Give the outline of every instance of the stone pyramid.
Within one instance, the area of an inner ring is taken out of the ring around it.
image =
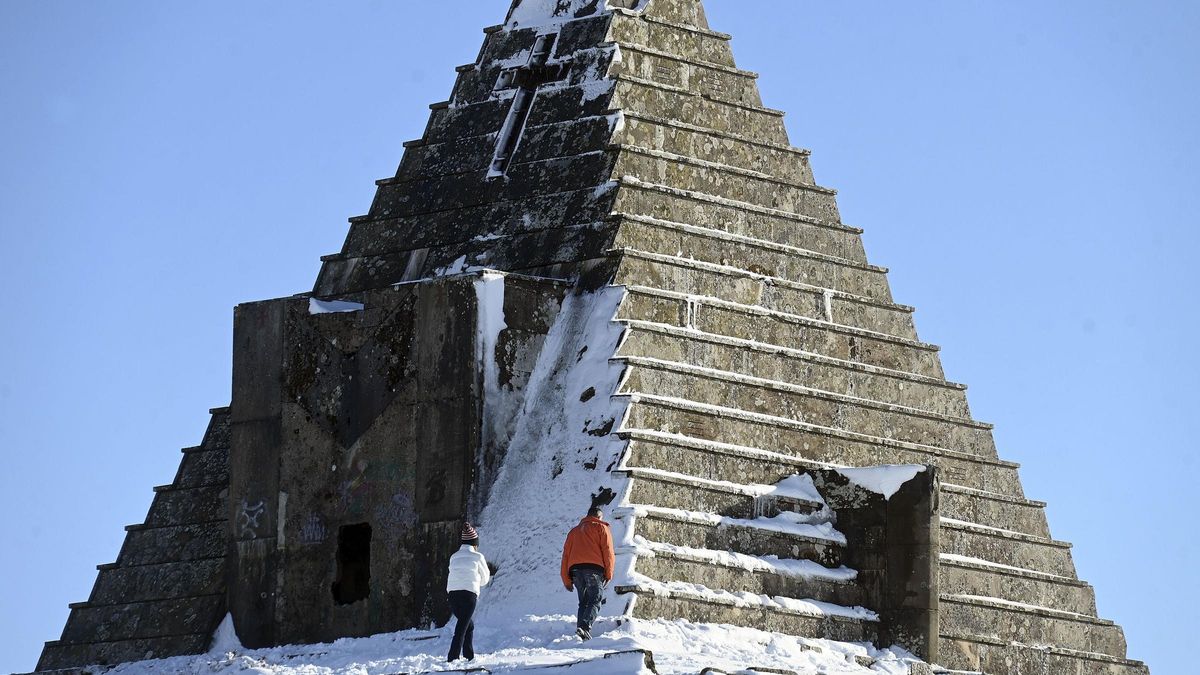
[[[44,671],[202,652],[227,612],[247,646],[313,642],[440,623],[449,615],[439,594],[446,559],[464,517],[517,544],[496,559],[502,568],[555,572],[557,561],[533,549],[591,502],[612,506],[623,571],[609,612],[726,623],[819,638],[901,644],[947,668],[995,674],[1127,675],[1149,671],[1127,657],[1122,628],[1097,616],[1093,588],[1076,577],[1070,544],[1052,539],[1042,502],[1025,498],[1015,464],[999,458],[988,424],[972,419],[962,385],[946,380],[935,346],[918,340],[911,307],[893,302],[884,268],[868,263],[858,229],[841,223],[834,190],[815,184],[808,152],[790,146],[781,112],[764,107],[753,74],[734,65],[729,36],[710,29],[700,0],[516,0],[503,24],[488,29],[478,61],[460,67],[450,100],[434,105],[424,137],[408,143],[396,176],[381,180],[368,214],[354,218],[342,252],[325,257],[313,293],[237,308],[232,406],[215,410],[202,445],[187,450],[174,483],[157,489],[146,523],[130,527],[117,563],[102,566],[91,598],[73,607],[61,640],[47,645],[38,668]],[[899,485],[880,491],[843,467],[913,466]],[[559,513],[530,515],[519,507],[536,494]]]

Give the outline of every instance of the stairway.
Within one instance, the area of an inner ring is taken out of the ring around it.
[[[833,515],[809,480],[807,492],[791,493],[770,486],[709,480],[657,469],[638,467],[637,451],[632,451],[619,473],[630,480],[631,489],[624,504],[613,513],[633,536],[618,551],[618,555],[631,558],[633,583],[617,587],[618,593],[636,596],[631,613],[638,617],[671,616],[698,622],[731,624],[784,633],[851,642],[875,641],[879,616],[861,607],[864,591],[856,582],[857,572],[842,564],[847,540],[832,524]]]
[[[127,527],[125,542],[116,562],[98,566],[99,573],[89,600],[74,604],[60,640],[47,643],[37,667],[40,672],[83,665],[108,665],[171,656],[204,653],[225,611],[225,560],[228,534],[226,500],[228,486],[229,412],[227,408],[211,410],[211,420],[200,447],[186,448],[174,482],[155,488],[155,497],[144,523]]]
[[[734,68],[724,37],[697,23],[674,23],[651,9],[645,17],[616,16],[610,32],[623,54],[612,108],[623,110],[623,123],[610,146],[618,150],[611,269],[628,294],[616,318],[628,331],[616,358],[627,366],[620,394],[630,402],[620,433],[629,443],[622,475],[632,481],[626,511],[638,540],[636,570],[648,580],[625,590],[636,595],[635,616],[674,616],[811,635],[870,640],[872,622],[838,616],[836,607],[855,606],[858,597],[842,582],[790,579],[738,557],[775,555],[836,569],[842,557],[838,542],[756,529],[748,515],[747,486],[769,485],[798,472],[831,465],[928,464],[940,467],[943,479],[940,563],[942,658],[946,666],[967,671],[1105,675],[1146,673],[1144,664],[1126,659],[1122,631],[1097,615],[1092,588],[1077,579],[1069,545],[1051,538],[1042,503],[1025,498],[1015,464],[1000,458],[989,425],[972,419],[963,386],[946,380],[936,346],[919,341],[910,308],[892,300],[886,269],[868,263],[858,229],[841,224],[833,191],[815,185],[806,151],[790,148],[779,116],[761,105],[751,73]],[[834,614],[817,619],[788,610],[789,602],[737,602],[738,594],[813,600],[834,604]],[[647,46],[647,30],[645,22],[664,44],[691,45],[666,56]]]

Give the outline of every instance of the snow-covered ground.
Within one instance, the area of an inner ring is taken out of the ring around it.
[[[549,616],[529,616],[500,623],[478,623],[475,634],[476,660],[445,663],[453,624],[436,631],[410,631],[359,639],[343,639],[331,644],[244,651],[227,632],[219,631],[212,653],[204,656],[182,657],[124,665],[109,672],[122,675],[257,673],[276,675],[397,675],[403,673],[460,672],[475,668],[494,673],[562,673],[572,675],[642,675],[653,672],[641,666],[643,660],[635,655],[602,660],[606,654],[634,650],[652,651],[656,673],[697,675],[707,667],[730,673],[744,673],[753,667],[785,669],[806,675],[879,674],[908,675],[912,656],[898,651],[878,651],[868,646],[804,639],[727,626],[699,625],[686,622],[602,619],[596,626],[596,638],[584,644],[573,635],[574,616],[565,615]],[[876,661],[871,667],[860,664],[855,657],[868,657]]]

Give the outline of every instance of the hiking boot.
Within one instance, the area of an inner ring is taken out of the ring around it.
[[[581,627],[577,627],[576,631],[576,635],[583,641],[587,641],[591,639],[591,634],[589,630]]]

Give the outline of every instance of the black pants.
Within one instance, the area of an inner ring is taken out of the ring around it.
[[[450,591],[449,596],[449,601],[452,613],[456,619],[456,624],[453,638],[448,656],[448,661],[455,661],[462,655],[469,660],[474,659],[473,638],[473,615],[476,608],[478,597],[475,593],[468,591]]]

